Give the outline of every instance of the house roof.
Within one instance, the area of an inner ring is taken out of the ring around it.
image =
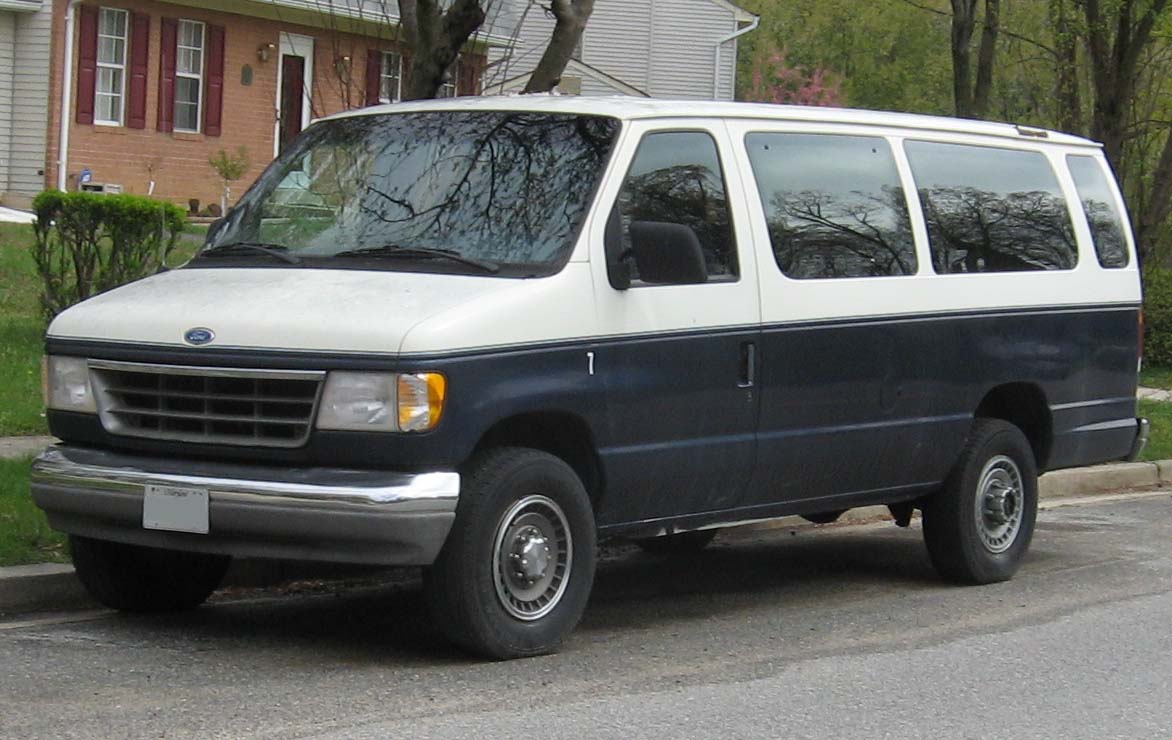
[[[1020,127],[1011,124],[904,113],[808,106],[799,106],[687,99],[679,100],[625,96],[595,97],[591,96],[535,95],[506,95],[403,102],[351,110],[322,120],[355,116],[426,111],[463,111],[496,110],[604,115],[627,120],[685,118],[715,118],[847,124],[864,127],[897,127],[916,130],[992,136],[1020,141],[1027,135],[1037,138],[1043,131],[1031,128],[1026,135]],[[1099,147],[1099,143],[1060,132],[1045,131],[1045,141],[1066,145]]]
[[[734,14],[735,20],[739,23],[743,22],[748,24],[759,17],[728,0],[707,0],[710,2],[728,10]]]
[[[651,97],[648,93],[628,83],[593,66],[572,58],[566,65],[566,72],[571,74],[590,78],[610,88],[620,94],[644,98]],[[509,78],[490,87],[494,90],[505,92],[521,91],[532,75],[532,71]]]
[[[0,10],[5,11],[28,12],[34,12],[40,9],[42,5],[42,0],[0,0]]]

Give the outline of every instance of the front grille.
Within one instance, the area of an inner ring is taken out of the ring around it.
[[[325,372],[173,366],[89,360],[89,366],[101,420],[105,429],[113,434],[200,443],[281,447],[295,447],[304,444],[310,433]]]

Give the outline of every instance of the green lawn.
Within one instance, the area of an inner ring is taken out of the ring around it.
[[[29,254],[29,246],[33,240],[31,227],[17,224],[0,224],[0,436],[45,433],[47,429],[43,418],[40,363],[42,352],[43,325],[39,300],[38,280],[33,262]]]
[[[41,371],[44,325],[41,317],[39,281],[29,250],[33,240],[32,227],[24,225],[0,223],[0,436],[47,433],[42,406]],[[167,261],[170,266],[182,264],[200,247],[206,233],[206,225],[189,225]]]
[[[1164,389],[1172,389],[1172,367],[1149,367],[1145,365],[1140,374],[1139,385],[1146,387]]]
[[[0,460],[0,540],[0,567],[5,566],[47,562],[64,562],[68,560],[65,536],[49,528],[44,515],[32,501],[29,486],[30,459],[17,460]]]
[[[1172,402],[1162,402],[1147,400],[1140,400],[1138,406],[1138,413],[1148,419],[1151,424],[1150,436],[1149,441],[1143,452],[1141,459],[1146,460],[1157,460],[1172,459]]]

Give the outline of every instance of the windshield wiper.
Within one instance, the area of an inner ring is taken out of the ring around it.
[[[392,244],[374,247],[369,247],[343,251],[333,254],[332,257],[359,258],[444,259],[470,266],[489,273],[496,273],[501,269],[498,263],[464,256],[454,250],[437,248],[413,247],[401,247]]]
[[[246,253],[262,253],[274,257],[290,264],[299,264],[303,261],[293,254],[289,254],[289,248],[279,244],[246,241],[218,245],[201,250],[195,257],[231,256]]]

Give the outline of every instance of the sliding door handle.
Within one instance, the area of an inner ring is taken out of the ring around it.
[[[754,342],[743,342],[740,347],[740,375],[738,385],[741,388],[750,388],[755,385],[756,367],[756,346]]]

